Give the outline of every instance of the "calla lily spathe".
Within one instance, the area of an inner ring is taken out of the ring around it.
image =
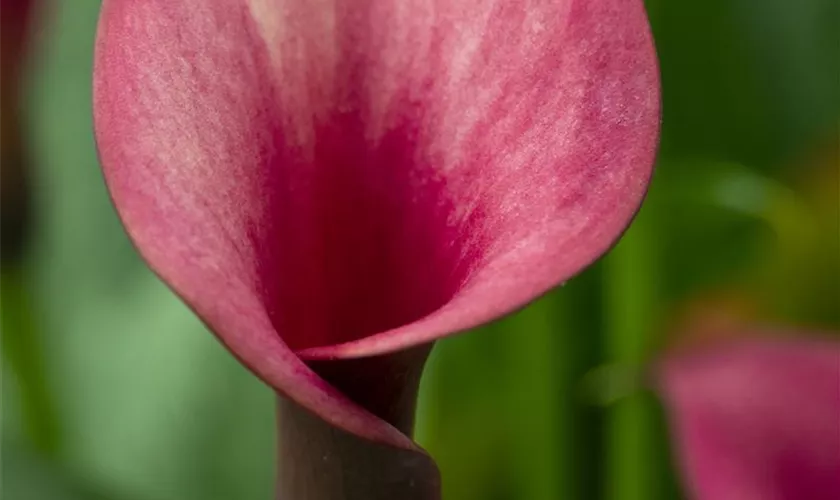
[[[313,364],[386,355],[480,325],[520,307],[580,271],[607,250],[630,223],[647,189],[658,137],[659,91],[655,51],[641,0],[357,0],[104,0],[96,45],[94,88],[96,138],[108,188],[128,233],[149,265],[205,322],[234,355],[276,390],[332,425],[364,438],[409,449],[415,446],[405,434],[312,371]]]

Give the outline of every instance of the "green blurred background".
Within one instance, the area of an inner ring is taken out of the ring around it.
[[[840,115],[840,1],[831,0],[652,0],[647,3],[662,65],[664,123],[658,168],[646,205],[620,244],[596,265],[524,311],[477,331],[438,343],[423,380],[417,436],[442,466],[446,500],[653,500],[683,498],[661,403],[642,386],[642,369],[670,346],[696,343],[706,324],[746,321],[836,331],[840,325],[840,208],[838,204],[838,119]],[[26,86],[26,130],[34,167],[35,226],[24,264],[2,272],[2,498],[9,500],[220,500],[273,498],[274,406],[272,392],[237,364],[185,306],[143,266],[120,227],[100,176],[91,128],[91,64],[98,3],[92,0],[44,1],[39,13]]]

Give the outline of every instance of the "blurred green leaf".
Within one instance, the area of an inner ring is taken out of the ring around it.
[[[755,62],[756,75],[761,81],[768,98],[763,105],[773,110],[778,118],[772,125],[778,129],[782,143],[770,146],[784,148],[781,158],[788,160],[801,152],[801,148],[836,127],[836,122],[840,114],[840,58],[837,51],[840,46],[840,32],[837,28],[837,21],[840,17],[840,3],[835,0],[804,0],[793,2],[782,0],[737,0],[732,2],[732,22],[741,28],[739,35],[744,39],[747,53]]]
[[[24,268],[8,266],[0,270],[0,347],[2,351],[2,361],[6,363],[17,387],[23,425],[28,438],[35,448],[46,455],[54,457],[59,451],[61,443],[59,421],[49,384],[47,370],[44,359],[42,331],[38,328],[38,313],[35,308]],[[4,380],[4,389],[9,382]]]
[[[115,490],[136,492],[148,499],[261,499],[273,489],[274,439],[274,395],[227,353],[191,312],[150,275],[132,286],[134,296],[100,297],[97,305],[79,312],[76,322],[68,322],[60,338],[55,338],[53,346],[63,354],[60,393],[67,420],[68,459]]]
[[[792,161],[791,187],[789,196],[776,196],[770,202],[764,215],[775,231],[775,238],[754,272],[750,287],[761,300],[766,313],[772,313],[771,320],[802,325],[809,325],[817,329],[837,329],[840,325],[840,224],[840,148],[837,143],[839,135]]]
[[[773,239],[772,227],[763,216],[773,197],[778,184],[754,171],[746,169],[737,163],[705,160],[677,160],[663,157],[658,166],[658,173],[651,186],[649,196],[640,219],[648,215],[655,215],[656,245],[656,261],[653,265],[653,271],[658,273],[658,309],[657,314],[664,314],[668,303],[677,303],[699,292],[744,281],[756,260]]]
[[[801,149],[804,143],[833,129],[840,110],[840,95],[837,84],[838,67],[837,48],[840,44],[836,27],[838,4],[833,0],[804,0],[800,2],[749,0],[660,0],[653,5],[653,28],[660,60],[663,90],[663,132],[662,151],[667,156],[707,157],[744,162],[762,169],[776,168]]]
[[[3,459],[0,463],[0,497],[11,500],[119,500],[115,497],[106,495],[74,478],[64,470],[40,456],[37,452],[12,441],[4,439],[2,443]]]

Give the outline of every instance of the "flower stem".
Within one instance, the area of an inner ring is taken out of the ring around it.
[[[438,470],[433,460],[420,449],[411,450],[369,441],[330,425],[293,402],[280,396],[278,404],[278,465],[277,500],[438,500],[440,496],[440,482]],[[408,435],[412,433],[419,379],[431,345],[402,352],[370,358],[314,362],[309,365],[323,377],[356,402]]]

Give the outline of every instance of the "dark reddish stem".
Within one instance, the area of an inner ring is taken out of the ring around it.
[[[440,484],[439,473],[433,459],[420,449],[410,450],[367,440],[330,425],[290,400],[280,396],[278,404],[278,500],[440,500]],[[309,362],[314,370],[356,402],[410,436],[412,432],[420,376],[431,346],[424,346],[394,354],[360,359]]]

